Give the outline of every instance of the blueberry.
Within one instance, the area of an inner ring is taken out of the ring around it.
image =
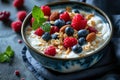
[[[71,21],[67,21],[66,24],[66,25],[70,25],[71,23]]]
[[[63,10],[59,10],[59,14],[61,14],[65,12],[64,8]]]
[[[78,38],[82,37],[86,37],[88,35],[88,31],[84,29],[80,30],[78,32]]]
[[[46,32],[42,35],[42,39],[46,41],[48,41],[52,38],[51,37],[50,33]]]
[[[83,37],[79,38],[78,41],[79,45],[84,45],[86,42],[85,38]]]
[[[76,13],[80,13],[78,9],[73,9],[72,12]]]
[[[65,29],[65,33],[69,36],[72,36],[74,33],[74,29],[72,27],[68,27]]]
[[[78,53],[82,52],[82,47],[81,46],[77,44],[78,45],[74,45],[72,48],[72,51],[76,53]]]
[[[57,19],[57,21],[56,19],[54,25],[58,27],[59,28],[60,28],[65,25],[65,21],[61,19]]]
[[[53,34],[51,35],[52,39],[58,39],[58,35],[57,34]]]

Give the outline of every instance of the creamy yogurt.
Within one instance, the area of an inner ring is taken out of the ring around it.
[[[92,23],[93,20],[95,22],[95,26],[93,26],[97,29],[98,33],[96,35],[96,39],[90,43],[91,42],[88,42],[82,46],[83,49],[81,53],[77,54],[72,51],[72,50],[68,53],[66,53],[67,50],[63,48],[63,49],[56,48],[56,50],[57,54],[53,57],[66,58],[74,58],[78,57],[83,56],[86,54],[89,54],[95,51],[99,48],[103,46],[108,39],[108,38],[110,35],[110,31],[108,23],[104,23],[100,17],[95,15],[93,17],[87,21],[87,25],[92,26],[91,22]],[[52,41],[47,42],[43,40],[42,40],[41,36],[38,36],[34,34],[35,31],[34,30],[28,31],[30,30],[26,30],[27,35],[27,39],[29,43],[32,47],[36,49],[40,52],[44,54],[44,52],[45,48],[46,48],[51,45],[52,45],[51,43]],[[28,27],[29,29],[29,26]],[[59,40],[58,41],[59,43]]]

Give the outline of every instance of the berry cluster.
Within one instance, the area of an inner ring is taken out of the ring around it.
[[[0,14],[0,21],[7,21],[9,19],[10,13],[11,12],[5,11],[1,11]]]
[[[78,9],[74,9],[70,12],[66,10],[61,10],[57,12],[58,11],[52,12],[51,11],[51,10],[49,6],[42,6],[41,8],[44,14],[44,15],[48,17],[48,21],[46,22],[49,22],[51,24],[51,28],[50,32],[45,32],[40,28],[39,27],[36,31],[35,29],[35,34],[39,36],[41,36],[41,37],[44,41],[48,42],[53,39],[57,40],[55,39],[61,40],[62,38],[62,43],[63,47],[67,49],[68,48],[69,48],[75,53],[81,53],[83,49],[82,48],[83,45],[87,43],[85,42],[90,42],[94,40],[95,39],[95,35],[93,35],[97,33],[97,30],[93,27],[87,26],[87,19],[82,15],[81,15],[79,10]],[[45,49],[44,52],[46,55],[55,56],[56,52],[57,45],[56,47],[56,44],[54,48],[54,44],[53,46],[47,46],[49,47]],[[65,37],[60,37],[60,33],[64,34],[65,35],[67,36]],[[31,20],[30,24],[32,24],[34,20],[32,17]],[[75,15],[74,16],[72,15],[71,14],[71,13]],[[76,36],[73,35],[77,34],[76,35]],[[54,23],[51,23],[52,22]],[[59,34],[56,34],[57,33]]]
[[[26,16],[27,14],[27,12],[23,10],[24,11],[18,11],[17,16],[18,20],[12,22],[11,24],[11,28],[16,32],[20,32],[21,30],[22,22]]]

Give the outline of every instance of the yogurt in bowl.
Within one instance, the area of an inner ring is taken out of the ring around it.
[[[108,18],[102,11],[97,8],[84,3],[76,2],[57,2],[59,3],[48,4],[48,6],[46,6],[51,8],[51,14],[46,16],[46,14],[42,8],[46,19],[49,19],[42,24],[46,24],[46,23],[50,25],[50,30],[46,32],[47,31],[44,31],[43,27],[38,27],[38,28],[34,30],[29,24],[25,23],[25,22],[30,20],[32,17],[31,13],[28,15],[24,22],[22,26],[22,35],[25,42],[32,56],[42,64],[46,67],[55,71],[66,73],[69,72],[73,72],[79,70],[85,69],[91,66],[97,62],[99,61],[103,54],[104,52],[105,54],[108,48],[109,47],[106,47],[111,37],[112,33],[112,29],[111,24]],[[71,4],[74,4],[84,8],[84,9],[75,8],[71,7],[74,6]],[[86,9],[90,9],[92,11],[86,11]],[[63,4],[62,8],[59,6]],[[59,8],[55,9],[57,5],[57,7]],[[48,11],[47,15],[49,13]],[[67,6],[72,6],[70,7]]]

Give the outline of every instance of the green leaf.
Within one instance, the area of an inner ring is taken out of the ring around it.
[[[36,18],[34,19],[39,20],[40,18],[44,18],[44,14],[40,8],[41,7],[35,6],[34,6],[32,10],[32,14],[33,18]]]
[[[51,25],[48,23],[46,23],[42,25],[41,28],[46,32],[50,32]]]
[[[43,25],[41,24],[39,24],[39,23],[36,19],[32,24],[32,29],[36,30],[39,26]]]
[[[32,27],[34,30],[40,27],[41,27],[41,25],[47,20],[44,18],[44,14],[43,11],[39,8],[41,7],[35,6],[34,6],[32,10],[32,15],[35,20],[32,25]]]
[[[4,52],[5,53],[0,53],[0,62],[9,62],[12,57],[14,56],[14,52],[10,46],[8,46]]]
[[[42,24],[47,20],[44,18],[40,18],[38,21],[36,20],[33,22],[32,27],[35,31],[37,28],[42,26]]]
[[[10,60],[10,59],[7,55],[2,53],[1,55],[0,53],[0,61],[1,63],[5,62],[9,62]]]
[[[6,49],[5,54],[9,57],[10,57],[14,56],[14,52],[9,45]]]

